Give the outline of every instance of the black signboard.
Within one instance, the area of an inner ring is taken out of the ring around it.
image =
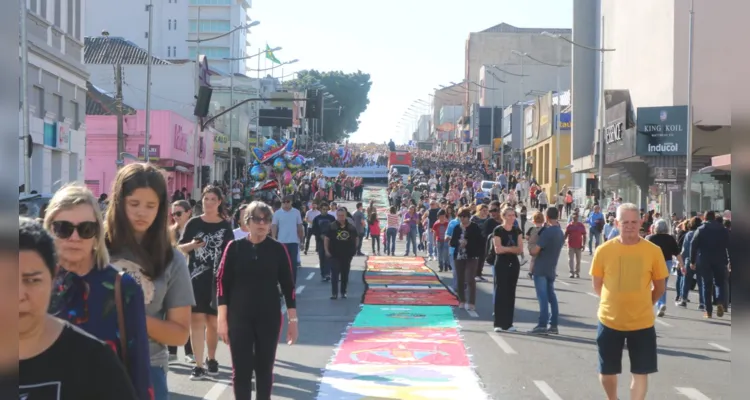
[[[633,129],[627,129],[627,103],[623,101],[607,109],[605,113],[604,142],[606,147],[605,152],[605,164],[617,162],[635,156],[635,135]]]
[[[637,111],[637,156],[657,156],[661,155],[674,156],[685,156],[687,152],[687,117],[688,111],[687,106],[666,106],[662,107],[640,107]]]

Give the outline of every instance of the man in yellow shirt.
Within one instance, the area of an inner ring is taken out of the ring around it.
[[[619,206],[616,213],[616,225],[621,235],[597,247],[590,272],[595,293],[600,297],[598,315],[599,323],[597,335],[600,381],[609,400],[617,400],[617,380],[622,368],[622,352],[627,341],[631,365],[631,399],[645,399],[648,385],[648,375],[657,372],[657,345],[656,341],[654,305],[665,291],[668,272],[662,252],[659,247],[641,238],[639,234],[641,223],[638,207],[630,202]]]

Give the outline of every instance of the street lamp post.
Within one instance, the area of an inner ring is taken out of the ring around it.
[[[147,51],[148,51],[146,72],[147,76],[145,115],[145,131],[144,154],[144,160],[147,164],[150,160],[150,139],[151,103],[151,86],[152,64],[152,44],[153,12],[153,0],[150,0],[148,7],[148,40]]]

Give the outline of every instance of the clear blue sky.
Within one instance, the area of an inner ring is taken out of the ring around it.
[[[469,33],[483,30],[503,22],[519,27],[567,28],[572,27],[572,0],[284,0],[254,0],[249,14],[252,19],[261,21],[260,25],[252,29],[250,40],[253,51],[267,43],[272,47],[284,47],[276,56],[282,61],[296,59],[300,61],[285,68],[284,75],[303,69],[354,71],[360,70],[370,74],[373,84],[369,95],[370,103],[367,109],[360,117],[360,128],[349,137],[352,142],[383,142],[392,138],[397,142],[403,141],[405,131],[396,128],[405,110],[417,99],[429,100],[428,95],[436,85],[463,80],[465,43]],[[249,68],[258,68],[254,59]]]

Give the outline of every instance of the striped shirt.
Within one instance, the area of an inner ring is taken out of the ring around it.
[[[387,228],[396,228],[398,229],[400,225],[400,218],[398,214],[393,214],[389,213],[387,216]]]

